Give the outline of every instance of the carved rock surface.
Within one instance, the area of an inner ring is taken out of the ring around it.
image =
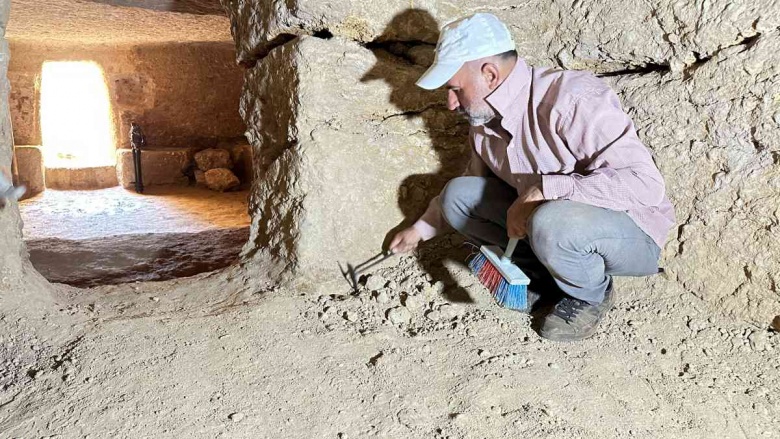
[[[444,96],[401,88],[401,92],[383,94],[365,90],[365,78],[348,72],[361,68],[372,57],[385,60],[380,69],[372,71],[388,83],[411,82],[429,65],[437,28],[446,22],[477,11],[493,12],[505,21],[514,35],[520,55],[533,65],[592,70],[607,75],[666,179],[668,195],[676,207],[678,220],[661,259],[670,280],[727,314],[765,324],[780,306],[777,275],[780,271],[780,247],[775,236],[780,219],[780,15],[780,4],[772,0],[749,3],[718,0],[704,4],[664,1],[619,3],[606,1],[547,2],[399,0],[376,3],[354,0],[340,2],[223,0],[232,24],[240,61],[247,65],[260,61],[248,74],[241,106],[255,154],[256,170],[268,169],[264,182],[275,181],[287,189],[277,192],[261,181],[254,198],[255,226],[246,254],[257,245],[294,267],[316,240],[326,241],[325,225],[308,216],[307,198],[345,191],[333,178],[306,187],[307,176],[325,172],[321,162],[312,159],[312,142],[328,146],[317,160],[335,160],[347,150],[351,152],[338,163],[374,162],[378,159],[366,153],[364,138],[388,138],[371,125],[400,124],[401,132],[423,144],[444,130],[458,146],[465,144],[465,136],[447,128],[447,115],[437,110]],[[377,185],[392,186],[394,171],[369,167],[353,167],[355,185],[366,184],[361,191],[377,191]],[[339,239],[348,239],[355,232],[364,239],[382,228],[360,229],[346,215],[359,212],[354,208],[340,212],[332,208],[331,215],[341,217]],[[354,204],[384,220],[391,216],[380,208],[388,198],[372,197],[368,203],[355,196]],[[395,184],[411,199],[429,199],[436,189]],[[458,152],[437,157],[451,176]],[[408,170],[419,164],[410,156],[395,169]],[[392,117],[398,109],[404,117]],[[336,147],[328,140],[339,139]]]
[[[232,168],[231,152],[223,149],[210,148],[199,152],[194,155],[195,162],[200,170],[205,172],[217,168]]]
[[[0,332],[12,337],[18,327],[11,323],[20,320],[22,315],[36,322],[43,321],[42,316],[55,305],[50,286],[32,267],[29,261],[27,250],[22,239],[22,223],[17,201],[11,201],[0,212],[0,295],[2,302],[0,324]],[[7,77],[10,54],[8,42],[4,37],[11,3],[6,0],[0,0],[0,172],[10,174],[14,143],[10,119],[9,96],[10,87]],[[54,317],[49,321],[54,325],[58,317]],[[5,318],[12,315],[15,318]]]
[[[225,168],[214,168],[216,169],[211,169],[205,172],[204,177],[206,186],[210,189],[221,192],[234,188],[240,185],[240,182],[233,172]]]
[[[221,0],[229,14],[239,60],[244,63],[251,63],[264,56],[274,47],[297,35],[310,34],[332,34],[364,43],[397,41],[436,44],[439,28],[445,23],[476,12],[491,12],[506,22],[514,35],[520,53],[532,63],[557,64],[569,68],[587,68],[604,71],[659,65],[683,68],[753,35],[768,32],[780,26],[780,6],[776,0],[743,1],[717,0],[701,5],[694,2],[675,2],[668,0],[615,2],[607,1],[534,0],[525,2],[509,0],[390,0],[379,2],[360,0],[342,0],[334,3],[315,0]]]
[[[687,291],[716,305],[723,311],[760,323],[770,320],[779,303],[780,244],[777,238],[780,221],[780,70],[780,35],[774,31],[744,45],[725,50],[684,77],[657,74],[621,77],[614,82],[639,130],[640,137],[653,149],[656,161],[666,178],[668,193],[677,211],[678,227],[671,236],[665,252],[666,266],[670,273]]]
[[[141,150],[141,167],[144,186],[176,184],[174,185],[188,185],[188,180],[184,172],[191,160],[191,151],[184,149],[166,149],[162,150]],[[118,149],[117,154],[117,161],[116,172],[119,184],[126,188],[133,188],[135,184],[135,168],[131,149]]]
[[[380,251],[387,232],[407,218],[419,215],[446,180],[462,170],[466,130],[464,123],[441,106],[441,94],[420,92],[413,84],[424,69],[404,62],[384,52],[374,53],[355,42],[337,38],[330,40],[304,37],[279,47],[247,73],[241,112],[247,123],[247,137],[253,145],[256,177],[250,204],[252,223],[250,240],[245,250],[245,256],[260,254],[266,256],[287,272],[318,276],[333,276],[334,261],[360,261],[375,255]]]
[[[19,183],[25,186],[27,190],[22,199],[26,199],[34,196],[46,189],[45,176],[45,169],[43,163],[43,155],[40,147],[36,146],[24,146],[16,145],[16,156],[20,179]]]

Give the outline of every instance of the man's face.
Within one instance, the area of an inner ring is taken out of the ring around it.
[[[448,91],[448,107],[451,111],[455,111],[464,116],[472,126],[477,126],[486,124],[496,116],[495,111],[484,99],[491,93],[486,81],[480,72],[467,63],[445,84]]]

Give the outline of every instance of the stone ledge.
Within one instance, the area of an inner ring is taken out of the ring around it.
[[[19,183],[26,186],[27,191],[21,199],[26,199],[36,195],[44,191],[46,187],[45,171],[43,163],[43,154],[40,146],[26,145],[15,147],[15,152],[17,163],[19,179]]]
[[[75,168],[45,168],[45,179],[47,188],[63,190],[84,190],[99,189],[117,186],[117,178],[114,166],[105,166],[103,167]]]
[[[188,148],[173,148],[171,149],[142,150],[141,157],[143,182],[144,186],[159,185],[187,185],[190,181],[184,173],[191,162],[193,157],[193,150]],[[116,176],[120,185],[126,188],[133,188],[135,184],[135,175],[132,150],[128,149],[117,149],[117,157]]]

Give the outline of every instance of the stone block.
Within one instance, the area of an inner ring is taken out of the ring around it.
[[[45,170],[43,162],[43,155],[39,146],[16,146],[15,149],[19,179],[19,183],[25,186],[27,190],[22,199],[28,198],[38,194],[45,190],[46,186],[45,179]]]
[[[337,38],[331,40],[303,37],[280,47],[247,73],[241,112],[248,125],[247,136],[254,148],[255,179],[250,207],[252,215],[251,237],[243,254],[249,267],[256,260],[258,269],[302,282],[331,277],[338,273],[335,260],[356,262],[377,254],[381,249],[389,231],[421,214],[430,199],[438,193],[446,180],[462,171],[464,166],[467,123],[443,107],[444,92],[430,93],[419,89],[413,84],[425,69],[410,64],[383,51],[373,52],[357,43]]]
[[[238,187],[240,185],[240,181],[231,170],[224,168],[215,168],[204,172],[205,185],[210,189],[215,191],[222,192]]]
[[[207,184],[206,183],[205,174],[206,173],[200,170],[195,170],[194,173],[196,184],[203,185]]]
[[[194,159],[199,170],[206,172],[212,169],[223,168],[231,169],[233,165],[230,151],[224,149],[210,148],[198,152],[194,155]]]
[[[229,146],[227,149],[230,151],[234,174],[238,177],[242,184],[251,183],[253,179],[253,170],[252,147],[247,143],[241,143],[241,144]]]
[[[47,188],[62,190],[86,190],[99,189],[117,186],[118,185],[116,170],[115,166],[106,166],[102,167],[78,168],[45,168],[45,179]]]
[[[161,149],[159,150],[142,150],[141,156],[142,174],[144,186],[161,185],[187,185],[190,181],[184,173],[187,169],[192,159],[191,149]],[[118,149],[116,174],[120,185],[126,188],[133,188],[135,183],[135,175],[132,150],[128,149]]]

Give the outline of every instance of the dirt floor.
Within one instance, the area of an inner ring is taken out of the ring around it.
[[[354,295],[335,269],[333,279],[306,293],[259,284],[235,268],[190,279],[61,291],[62,314],[76,321],[70,341],[59,345],[40,339],[2,346],[21,372],[4,374],[0,411],[1,437],[340,438],[764,438],[780,438],[780,334],[727,319],[662,276],[617,282],[617,303],[594,338],[578,343],[553,343],[541,339],[532,329],[535,318],[498,308],[460,263],[466,252],[447,250],[447,237],[411,256],[397,258],[362,281],[361,289]],[[40,361],[24,363],[33,349]]]
[[[20,204],[24,225],[23,232],[33,265],[50,281],[82,287],[137,281],[164,280],[192,275],[225,267],[234,262],[250,233],[246,191],[221,193],[198,187],[158,186],[148,188],[143,195],[118,187],[91,191],[64,191],[48,190]]]

